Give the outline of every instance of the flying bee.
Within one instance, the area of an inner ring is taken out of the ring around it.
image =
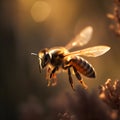
[[[43,68],[46,68],[47,73],[46,71],[47,77],[46,75],[48,82],[48,87],[53,81],[52,85],[55,85],[56,83],[57,78],[56,75],[58,71],[64,70],[68,72],[69,82],[72,88],[73,89],[74,89],[72,76],[71,69],[69,68],[73,68],[73,70],[77,79],[78,79],[82,86],[86,88],[87,87],[82,79],[81,74],[89,78],[95,78],[96,76],[95,71],[92,65],[87,61],[80,56],[95,57],[97,57],[104,54],[105,53],[109,50],[110,50],[110,47],[108,46],[103,45],[101,46],[96,46],[80,50],[71,52],[69,50],[75,47],[82,46],[88,43],[88,42],[91,38],[93,32],[93,28],[90,26],[89,26],[85,28],[72,40],[64,47],[57,47],[49,48],[51,49],[46,48],[42,50],[37,54],[36,53],[32,53],[30,54],[38,56],[39,64],[40,73]]]

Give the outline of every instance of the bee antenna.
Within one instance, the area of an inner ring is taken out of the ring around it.
[[[31,53],[31,55],[37,56],[37,54],[35,53]]]

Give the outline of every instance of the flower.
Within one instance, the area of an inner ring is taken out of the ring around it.
[[[120,36],[120,0],[114,0],[114,5],[113,14],[107,14],[107,17],[113,21],[113,24],[110,25],[110,29],[114,30],[116,34]]]
[[[111,110],[111,117],[115,118],[114,119],[118,117],[120,120],[120,80],[115,80],[113,83],[111,79],[108,79],[105,83],[104,85],[99,88],[100,92],[99,96],[100,98],[101,99],[108,105]]]

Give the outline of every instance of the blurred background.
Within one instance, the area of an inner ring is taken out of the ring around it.
[[[91,40],[88,44],[83,47],[78,48],[81,49],[97,45],[107,45],[111,47],[110,51],[104,55],[97,58],[86,58],[94,67],[97,73],[97,77],[94,79],[90,79],[83,77],[85,82],[88,86],[89,90],[93,90],[103,83],[109,78],[113,80],[120,78],[119,68],[120,62],[119,48],[120,46],[120,37],[116,36],[113,31],[108,28],[112,21],[105,16],[113,11],[113,1],[102,0],[98,1],[94,0],[88,1],[90,0],[10,0],[0,0],[0,43],[1,55],[0,59],[1,67],[0,71],[1,75],[0,84],[0,119],[4,120],[12,118],[14,120],[18,119],[23,120],[33,120],[29,115],[33,112],[33,119],[35,120],[40,119],[40,115],[44,113],[49,111],[47,108],[48,102],[54,95],[59,94],[63,92],[69,92],[73,93],[69,83],[67,73],[62,73],[58,74],[58,84],[53,87],[47,87],[47,82],[45,79],[45,71],[43,70],[41,74],[39,73],[38,62],[37,57],[31,56],[31,52],[38,53],[40,49],[46,48],[50,48],[56,46],[63,46],[67,44],[81,30],[85,27],[90,25],[93,26],[94,32]],[[79,84],[76,78],[73,76],[75,82],[75,86]]]

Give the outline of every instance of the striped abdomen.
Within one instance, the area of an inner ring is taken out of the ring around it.
[[[70,64],[71,65],[76,68],[76,70],[86,76],[91,78],[95,78],[95,71],[91,64],[90,64],[85,60],[81,57],[77,56],[77,57],[72,58]]]

